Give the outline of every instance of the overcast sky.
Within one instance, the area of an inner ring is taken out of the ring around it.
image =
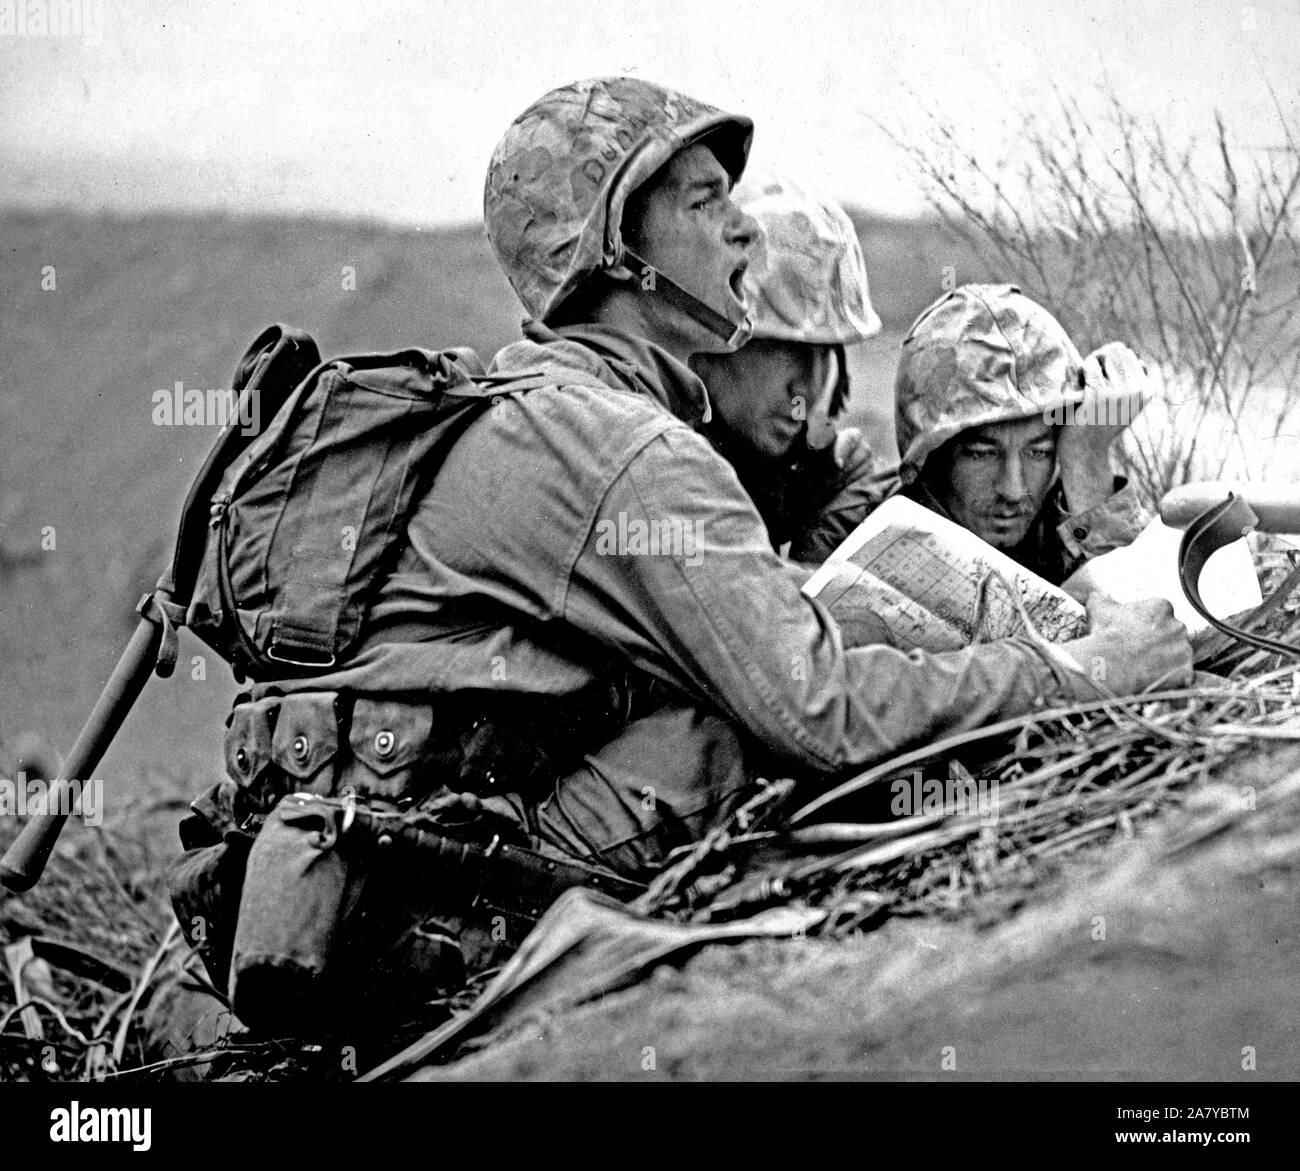
[[[1049,82],[1086,99],[1105,76],[1129,105],[1160,117],[1173,138],[1211,134],[1215,107],[1256,147],[1277,145],[1276,116],[1262,78],[1269,77],[1295,119],[1300,73],[1300,0],[957,0],[814,0],[810,3],[631,0],[333,2],[87,0],[91,36],[35,36],[4,32],[13,0],[0,0],[0,202],[121,208],[221,208],[362,215],[421,225],[478,220],[485,166],[495,142],[511,119],[546,89],[580,77],[623,72],[657,80],[755,118],[755,168],[792,174],[843,199],[890,212],[917,211],[917,189],[872,118],[884,117],[905,132],[919,132],[923,102],[944,112],[976,152],[997,149],[1020,111],[1041,106]],[[50,8],[49,0],[16,0],[18,6]]]

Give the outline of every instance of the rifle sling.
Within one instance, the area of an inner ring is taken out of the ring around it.
[[[1227,499],[1206,510],[1188,526],[1181,541],[1179,553],[1179,572],[1184,593],[1195,609],[1217,630],[1230,638],[1267,652],[1300,660],[1300,647],[1251,632],[1217,618],[1209,612],[1200,595],[1199,580],[1206,563],[1215,552],[1243,536],[1258,525],[1258,517],[1242,497],[1230,492]],[[1255,613],[1274,608],[1295,584],[1296,576],[1292,573],[1275,594]]]

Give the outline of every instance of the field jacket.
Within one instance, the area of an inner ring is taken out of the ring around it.
[[[799,592],[807,571],[776,556],[761,518],[731,467],[694,428],[710,413],[704,383],[664,350],[613,328],[592,325],[553,331],[534,324],[493,363],[497,372],[547,371],[552,384],[516,395],[505,394],[460,437],[408,523],[409,544],[371,611],[365,648],[346,670],[305,682],[302,687],[431,693],[474,688],[553,696],[576,692],[613,672],[654,680],[704,711],[720,716],[789,772],[827,775],[1069,696],[1085,685],[1029,641],[1014,639],[941,655],[876,646],[848,647],[826,608]]]

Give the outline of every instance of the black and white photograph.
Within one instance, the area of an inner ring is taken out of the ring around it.
[[[838,1114],[861,1092],[928,1142],[958,1138],[922,1104],[931,1084],[987,1128],[1030,1088],[1043,1145],[1246,1147],[1284,1117],[1263,1085],[1300,1081],[1300,14],[1296,0],[733,0],[288,0],[0,0],[0,1074],[35,1152],[162,1151],[220,1082],[267,1123],[290,1102],[342,1117],[358,1109],[352,1083],[438,1082],[438,1127],[456,1128],[451,1083],[860,1083],[809,1099]],[[765,1109],[755,1098],[731,1124],[757,1136]]]

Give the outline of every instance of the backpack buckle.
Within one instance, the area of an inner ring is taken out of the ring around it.
[[[281,664],[293,667],[313,669],[333,667],[336,663],[336,656],[332,651],[325,655],[310,657],[297,657],[277,653],[277,644],[273,642],[267,647],[265,654],[267,658]]]

